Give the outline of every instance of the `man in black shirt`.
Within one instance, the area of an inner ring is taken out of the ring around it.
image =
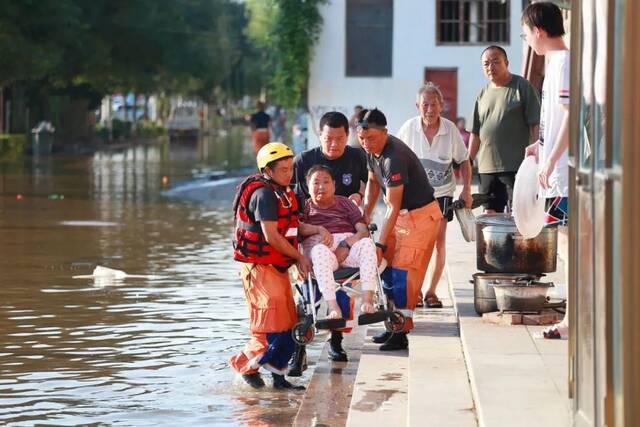
[[[252,138],[254,146],[254,150],[256,153],[265,145],[269,143],[270,135],[269,126],[272,118],[265,111],[265,104],[262,102],[258,102],[257,107],[258,111],[251,115],[250,122],[252,133]]]
[[[396,309],[403,313],[406,319],[404,331],[400,333],[385,333],[374,337],[374,342],[384,343],[379,350],[394,350],[405,349],[409,346],[406,335],[413,327],[413,312],[417,302],[421,297],[421,290],[429,260],[435,244],[440,222],[443,217],[428,178],[420,161],[412,150],[396,137],[387,134],[386,118],[380,110],[364,110],[360,113],[357,130],[359,142],[366,152],[369,171],[364,204],[365,221],[369,222],[382,188],[387,207],[378,242],[378,259],[386,258],[388,266],[382,276],[386,293],[393,302]]]
[[[324,165],[330,168],[335,179],[335,195],[347,197],[359,206],[363,203],[365,183],[367,179],[367,172],[366,155],[362,149],[348,146],[349,123],[347,118],[341,112],[333,111],[324,114],[320,121],[320,146],[303,152],[297,155],[294,160],[294,175],[292,181],[299,205],[304,207],[304,201],[310,198],[306,178],[307,173],[314,165]],[[343,336],[340,331],[332,331],[331,338],[331,344],[328,354],[329,358],[334,361],[347,361],[347,356],[341,345]],[[304,369],[306,354],[303,346],[298,346],[290,365],[289,376],[301,376]]]
[[[306,173],[312,167],[319,164],[327,166],[331,169],[335,178],[336,190],[334,194],[350,198],[357,206],[361,205],[364,197],[364,189],[367,178],[367,172],[366,155],[362,149],[353,147],[347,145],[349,132],[349,123],[346,117],[342,113],[334,111],[324,114],[320,121],[320,147],[307,150],[297,155],[294,160],[295,173],[292,182],[299,200],[305,200],[309,198],[309,194],[306,181]]]

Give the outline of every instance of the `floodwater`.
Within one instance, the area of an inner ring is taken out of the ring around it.
[[[231,219],[230,208],[235,180],[222,180],[215,193],[202,193],[199,203],[161,196],[162,190],[189,179],[202,168],[232,169],[251,164],[250,150],[243,134],[205,141],[128,145],[81,156],[57,155],[0,164],[0,424],[21,425],[290,425],[302,398],[301,392],[253,392],[240,383],[226,363],[229,357],[240,350],[248,337],[247,311],[230,248]],[[71,277],[90,274],[97,265],[123,270],[128,273],[154,276],[105,282]]]

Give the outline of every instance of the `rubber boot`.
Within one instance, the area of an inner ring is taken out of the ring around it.
[[[284,375],[280,375],[278,374],[272,373],[273,383],[273,388],[280,390],[286,389],[297,390],[305,390],[305,386],[295,386],[289,382],[285,379]]]
[[[307,368],[307,363],[306,346],[297,344],[292,358],[289,363],[289,369],[287,375],[291,377],[300,377]]]
[[[393,332],[389,332],[385,331],[373,336],[373,338],[372,339],[374,343],[380,344],[384,343],[391,337],[392,333]]]
[[[384,343],[378,348],[382,351],[390,351],[408,349],[408,344],[407,333],[403,332],[395,333]]]
[[[328,353],[328,358],[333,361],[340,362],[344,362],[348,361],[347,355],[342,346],[343,335],[342,332],[336,331],[331,331],[330,347]]]
[[[259,389],[265,386],[264,380],[262,379],[261,375],[257,372],[249,374],[242,374],[242,377],[245,382],[250,386],[255,389]]]

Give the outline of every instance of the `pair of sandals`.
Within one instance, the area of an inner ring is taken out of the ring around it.
[[[436,295],[425,295],[423,300],[418,301],[417,305],[416,303],[416,308],[442,308],[443,306],[442,302],[439,299]]]

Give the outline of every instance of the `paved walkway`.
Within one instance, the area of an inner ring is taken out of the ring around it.
[[[295,423],[300,426],[450,426],[570,426],[570,417],[567,387],[567,341],[550,341],[533,338],[543,327],[525,326],[502,326],[485,323],[473,310],[473,287],[469,282],[476,270],[475,244],[463,241],[458,224],[455,220],[448,227],[448,270],[437,292],[446,306],[442,309],[418,310],[415,319],[415,330],[410,336],[410,351],[383,353],[368,338],[382,329],[361,327],[349,339],[351,361],[344,367],[334,366],[326,361],[326,350],[322,355]],[[546,278],[557,283],[562,282],[560,271]]]

